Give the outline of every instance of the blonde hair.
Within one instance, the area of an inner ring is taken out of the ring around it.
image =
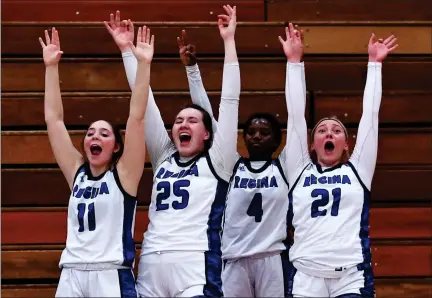
[[[348,132],[344,124],[335,116],[331,116],[329,117],[325,117],[319,120],[311,131],[310,140],[311,145],[314,141],[314,134],[316,129],[319,125],[321,123],[326,120],[331,120],[337,122],[343,129],[345,136],[347,144],[348,142]],[[344,152],[341,157],[341,162],[345,163],[346,162],[347,162],[350,156],[349,151],[350,150],[344,150]],[[315,150],[311,150],[310,154],[313,162],[316,163],[318,160]]]

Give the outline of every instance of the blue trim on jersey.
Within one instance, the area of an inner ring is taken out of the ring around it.
[[[350,161],[345,164],[350,167],[355,175],[362,186],[364,190],[364,198],[361,216],[360,224],[360,228],[359,235],[361,243],[363,258],[363,263],[358,265],[357,267],[359,270],[363,270],[364,281],[364,287],[359,289],[362,296],[367,297],[374,297],[375,295],[374,282],[372,266],[371,264],[372,260],[370,245],[369,230],[369,219],[370,209],[371,193],[362,181],[357,171],[354,166]]]
[[[206,297],[223,297],[222,286],[222,281],[221,277],[222,269],[221,235],[222,227],[222,219],[225,208],[225,205],[229,184],[221,179],[217,184],[215,199],[213,202],[209,216],[207,234],[209,246],[209,250],[205,252],[205,267],[206,283],[204,286],[203,292]]]
[[[85,164],[82,164],[77,170],[74,176],[73,184],[75,185],[76,180],[79,174],[83,172],[86,173],[86,169]]]
[[[368,191],[364,191],[364,201],[361,215],[360,228],[359,237],[360,235],[363,257],[363,262],[362,266],[364,279],[365,280],[363,288],[360,288],[360,293],[365,297],[374,297],[375,293],[374,284],[373,272],[371,262],[371,254],[369,232],[369,214],[370,194]]]
[[[265,160],[259,160],[265,162],[263,166],[261,168],[255,169],[251,166],[251,160],[248,158],[242,158],[242,162],[251,173],[260,173],[267,169],[273,162],[273,159]]]
[[[132,196],[125,191],[121,184],[117,169],[116,167],[113,171],[113,175],[115,180],[118,187],[122,193],[124,198],[123,203],[124,216],[123,217],[123,230],[122,234],[123,254],[123,266],[132,267],[134,262],[136,251],[134,240],[132,235],[132,231],[134,227],[132,226],[134,217],[136,210],[137,201],[136,197]]]
[[[133,220],[135,213],[137,201],[132,198],[124,197],[124,206],[123,229],[122,239],[123,247],[123,258],[124,256],[123,266],[132,267],[134,262],[136,251],[134,240],[132,235],[133,225],[132,227]]]
[[[121,297],[129,297],[127,298],[134,297],[138,297],[137,294],[135,286],[135,281],[133,273],[131,269],[118,269],[118,274],[120,290]]]
[[[333,171],[335,169],[342,167],[343,163],[340,163],[332,167],[328,168],[324,170],[323,170],[321,165],[318,163],[314,163],[314,165],[315,165],[317,169],[320,174],[327,172]]]
[[[283,179],[288,187],[289,189],[289,184],[282,167],[279,157],[277,159],[273,160],[273,162],[277,167],[278,168],[281,175]]]

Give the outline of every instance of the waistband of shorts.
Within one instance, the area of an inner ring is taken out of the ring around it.
[[[234,262],[239,260],[248,259],[258,259],[270,257],[281,254],[283,250],[278,250],[276,251],[259,253],[248,256],[237,257],[235,258],[229,258],[223,260],[227,262],[227,263]]]
[[[330,269],[314,269],[307,267],[303,265],[299,262],[295,261],[291,264],[299,271],[306,274],[317,277],[324,278],[339,278],[347,274],[350,274],[356,272],[360,270],[359,265],[351,265],[349,266]]]
[[[103,270],[124,269],[132,269],[129,267],[115,264],[111,263],[70,263],[66,264],[63,264],[61,267],[63,268],[81,270],[90,270],[88,271],[97,270]]]

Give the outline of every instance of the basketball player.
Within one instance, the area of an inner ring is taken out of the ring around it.
[[[395,37],[391,36],[384,40],[376,41],[373,33],[368,44],[369,59],[363,102],[363,112],[359,125],[354,151],[348,161],[348,134],[344,125],[336,117],[330,117],[319,120],[311,132],[311,157],[308,150],[307,126],[305,119],[305,95],[302,89],[302,68],[298,65],[287,65],[286,82],[286,97],[288,109],[287,153],[287,178],[291,187],[289,195],[290,220],[294,228],[294,243],[288,252],[292,265],[289,276],[289,293],[295,297],[374,297],[374,288],[368,224],[371,184],[377,157],[378,135],[378,117],[382,91],[381,63],[397,46]],[[302,50],[301,43],[297,35],[286,29],[286,41],[279,37],[288,60],[297,52]]]
[[[148,98],[150,75],[150,65],[153,54],[153,36],[150,42],[150,30],[144,28],[138,32],[136,49],[132,44],[133,52],[138,61],[137,80],[130,102],[130,111],[126,126],[125,141],[124,145],[119,131],[106,121],[100,120],[92,123],[87,131],[83,141],[84,156],[74,147],[64,122],[59,80],[58,64],[62,53],[58,31],[52,27],[52,37],[45,30],[45,42],[39,38],[43,51],[43,57],[46,68],[45,89],[45,117],[50,143],[57,162],[71,189],[68,210],[66,247],[62,253],[59,266],[62,270],[55,297],[137,297],[132,269],[134,263],[135,251],[133,236],[137,189],[144,169],[145,156],[144,117]]]
[[[286,155],[284,149],[278,157],[273,160],[272,156],[280,145],[282,136],[280,124],[271,114],[261,113],[255,113],[249,117],[245,124],[243,136],[248,152],[249,158],[239,157],[236,165],[227,200],[224,223],[222,242],[222,253],[225,264],[222,276],[224,296],[229,297],[285,297],[288,263],[287,240],[288,186],[284,173]],[[203,84],[196,60],[195,46],[187,43],[185,30],[178,39],[179,51],[182,62],[186,66],[192,101],[206,109],[213,117],[212,108]],[[302,51],[295,58],[301,67]]]
[[[147,144],[154,172],[152,199],[149,209],[150,224],[144,238],[139,266],[137,289],[141,297],[185,297],[202,296],[223,297],[221,277],[222,266],[220,237],[222,220],[229,180],[236,161],[238,111],[240,88],[240,75],[234,38],[236,26],[236,7],[224,6],[227,15],[219,15],[218,26],[225,48],[225,57],[219,118],[217,130],[214,134],[210,115],[198,105],[192,105],[180,111],[175,120],[172,130],[172,142],[169,137],[157,107],[151,97],[145,119],[147,126]],[[133,87],[135,79],[135,59],[125,59],[131,56],[123,48],[123,40],[128,37],[123,33],[133,29],[130,21],[120,22],[120,17],[111,17],[110,27],[113,37],[123,54],[125,67],[129,83]],[[129,27],[118,30],[118,26]]]

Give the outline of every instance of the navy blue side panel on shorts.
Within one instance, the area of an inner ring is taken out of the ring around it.
[[[203,293],[205,297],[223,297],[221,273],[222,275],[222,263],[221,240],[222,219],[225,208],[226,199],[229,183],[220,179],[219,179],[213,204],[212,204],[208,222],[208,227],[207,232],[209,247],[209,251],[205,252],[205,263],[206,285],[204,286]],[[212,168],[211,164],[209,161],[210,168]]]
[[[294,277],[297,271],[297,270],[289,260],[286,267],[288,273],[287,276],[287,289],[285,293],[285,297],[293,298],[293,289]],[[285,270],[284,272],[284,281],[285,279]]]
[[[289,256],[289,252],[290,251],[286,250],[282,252],[281,251],[280,257],[281,255],[282,268],[283,272],[284,288],[284,297],[289,297],[289,290],[288,292],[289,286],[290,267]]]
[[[121,298],[126,297],[128,298],[133,297],[137,297],[137,294],[135,286],[135,280],[131,269],[118,269],[119,282],[120,288]]]

